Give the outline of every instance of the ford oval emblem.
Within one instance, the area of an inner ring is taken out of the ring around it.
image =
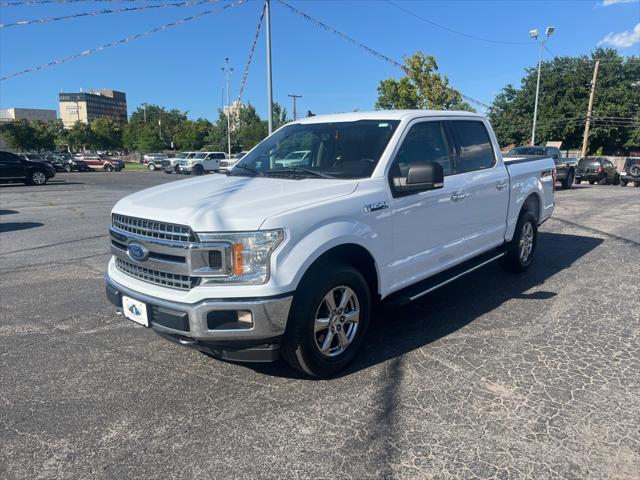
[[[132,260],[139,262],[144,261],[148,258],[149,254],[148,250],[145,246],[140,243],[136,242],[132,242],[128,244],[127,253]]]

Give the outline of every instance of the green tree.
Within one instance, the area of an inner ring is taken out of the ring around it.
[[[93,134],[91,140],[92,146],[97,150],[120,150],[123,146],[123,133],[121,125],[107,118],[97,118],[91,124],[91,130]]]
[[[131,150],[146,152],[163,150],[171,148],[171,143],[175,141],[176,134],[180,131],[182,124],[187,120],[186,113],[174,109],[168,110],[162,107],[155,105],[149,105],[145,104],[138,107],[132,114],[124,132],[123,138],[125,147]]]
[[[1,126],[1,130],[7,143],[11,148],[22,151],[27,151],[35,149],[37,145],[36,131],[27,120],[18,120],[9,122]]]
[[[175,148],[181,150],[200,150],[206,145],[206,139],[210,132],[213,126],[207,119],[199,119],[195,121],[186,120],[180,125],[174,137]]]
[[[601,59],[594,102],[594,119],[590,132],[589,151],[594,152],[600,146],[606,154],[621,153],[626,149],[634,148],[634,126],[640,125],[640,88],[631,86],[640,76],[640,57],[634,56],[625,58],[619,55],[616,50],[598,48],[590,56],[558,57],[542,63],[538,118],[536,132],[536,143],[542,144],[548,141],[563,141],[563,149],[575,149],[581,147],[595,59]],[[527,69],[519,89],[509,84],[496,96],[489,112],[489,116],[501,146],[530,142],[537,75],[537,66]]]
[[[95,143],[95,137],[90,125],[77,121],[71,128],[67,130],[66,139],[71,150],[78,151],[90,149],[94,147]]]
[[[473,111],[472,107],[464,101],[459,91],[449,86],[448,77],[437,73],[438,67],[435,57],[426,55],[420,51],[409,57],[405,57],[405,63],[403,67],[405,75],[398,80],[392,78],[381,81],[378,88],[378,98],[375,105],[375,109],[423,109],[446,110],[460,110]]]

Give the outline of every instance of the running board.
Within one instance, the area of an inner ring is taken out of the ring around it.
[[[499,259],[507,253],[499,250],[492,250],[469,260],[408,287],[393,294],[383,301],[386,305],[393,306],[404,306],[439,288],[448,284],[458,279],[463,276]]]

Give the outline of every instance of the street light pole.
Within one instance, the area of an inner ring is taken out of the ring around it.
[[[532,128],[531,145],[535,145],[536,130],[539,93],[541,73],[541,66],[543,54],[544,44],[547,39],[552,35],[555,30],[555,27],[547,27],[545,31],[546,39],[539,41],[540,47],[537,77],[536,90],[534,108],[533,124]],[[538,30],[534,29],[529,32],[530,37],[537,41],[538,35]]]
[[[271,48],[271,33],[270,10],[270,0],[265,0],[265,11],[266,33],[266,42],[267,64],[267,78],[268,100],[268,132],[270,135],[273,131],[273,105],[272,82]]]
[[[225,60],[225,65],[222,69],[226,76],[226,92],[227,114],[227,129],[228,151],[229,158],[231,155],[230,126],[230,122],[231,108],[230,102],[229,81],[229,76],[235,70],[231,67],[229,67],[229,59],[228,56]]]

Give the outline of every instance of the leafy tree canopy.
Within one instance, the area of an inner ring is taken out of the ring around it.
[[[596,86],[593,110],[593,118],[589,140],[589,152],[595,152],[599,147],[606,153],[611,154],[640,149],[640,86],[634,86],[640,77],[640,57],[634,56],[624,58],[616,50],[598,48],[590,56],[558,57],[542,63],[536,139],[536,144],[543,144],[549,141],[563,141],[563,149],[576,149],[581,147],[595,60],[601,60]],[[534,107],[537,70],[537,66],[527,69],[519,88],[509,85],[505,86],[492,103],[489,116],[501,146],[526,144],[530,142]]]
[[[406,75],[397,80],[392,78],[381,81],[378,90],[378,98],[375,105],[375,109],[423,109],[446,110],[460,110],[473,111],[472,107],[464,101],[459,91],[449,86],[449,79],[437,72],[438,68],[435,57],[426,55],[420,51],[409,57],[405,57],[405,64],[403,68]]]

